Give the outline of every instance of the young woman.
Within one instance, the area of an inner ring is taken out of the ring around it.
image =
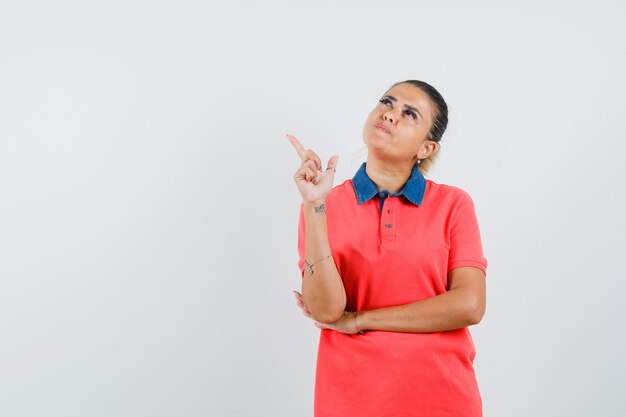
[[[317,360],[314,403],[314,417],[422,416],[435,417],[482,417],[482,402],[473,367],[475,349],[468,327],[480,322],[485,311],[485,285],[487,261],[482,252],[481,238],[473,201],[467,192],[457,187],[438,183],[424,177],[437,152],[448,121],[447,105],[437,90],[423,81],[409,80],[394,84],[382,97],[366,119],[362,137],[368,149],[367,159],[352,179],[332,187],[338,156],[331,157],[325,170],[314,151],[305,149],[293,135],[287,135],[302,161],[294,177],[301,197],[298,246],[302,276],[302,293],[294,291],[298,306],[321,330]]]

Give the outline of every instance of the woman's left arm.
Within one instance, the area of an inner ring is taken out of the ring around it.
[[[385,307],[376,309],[359,311],[355,321],[356,312],[347,312],[338,320],[329,324],[315,322],[318,328],[336,330],[344,333],[353,334],[363,330],[375,330],[405,332],[438,332],[456,329],[476,324],[480,322],[484,314],[486,306],[486,289],[485,274],[480,268],[465,266],[452,269],[448,274],[449,290],[445,293],[422,300],[401,305]],[[303,313],[308,317],[306,308],[302,303],[301,298],[296,294],[298,305],[303,309]]]
[[[480,268],[466,266],[452,269],[448,274],[448,281],[451,287],[447,292],[422,300],[401,305],[386,307],[370,310],[360,311],[357,318],[360,330],[378,330],[404,332],[436,332],[456,329],[480,323],[485,312],[486,304],[486,275]]]

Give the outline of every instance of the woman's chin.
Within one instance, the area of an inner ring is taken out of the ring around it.
[[[397,155],[389,148],[388,143],[378,140],[369,140],[365,142],[369,158],[374,158],[381,161],[396,161]]]
[[[374,138],[371,138],[367,140],[365,140],[365,143],[368,149],[368,151],[373,152],[379,152],[383,151],[387,148],[388,144],[388,141],[382,139],[385,139],[383,138],[378,137]]]

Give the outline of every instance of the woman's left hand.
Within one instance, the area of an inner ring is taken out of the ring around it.
[[[343,333],[350,334],[354,334],[358,333],[355,320],[356,312],[352,312],[344,311],[344,312],[340,319],[332,323],[327,324],[325,323],[315,322],[316,326],[321,329],[326,329],[335,330]],[[312,318],[309,311],[305,307],[303,302],[301,293],[294,290],[294,294],[296,298],[296,302],[298,306],[302,309],[303,313],[307,317]]]
[[[293,290],[294,294],[296,298],[296,302],[298,306],[302,309],[303,314],[307,317],[312,318],[310,313],[308,310],[304,305],[302,296],[300,292]]]

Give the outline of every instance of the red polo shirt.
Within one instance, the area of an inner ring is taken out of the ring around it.
[[[366,310],[409,303],[447,292],[447,273],[456,267],[471,266],[486,271],[487,261],[483,254],[479,229],[472,198],[460,188],[425,179],[416,166],[402,191],[393,195],[377,189],[366,173],[364,162],[354,177],[333,188],[326,199],[328,237],[334,260],[346,290],[348,311]],[[475,349],[468,327],[444,332],[414,333],[369,330],[363,334],[350,335],[327,329],[320,331],[315,382],[314,417],[411,417],[450,417],[454,416],[477,417],[482,416],[482,403],[473,368]],[[305,228],[301,205],[298,242],[300,270],[304,271]]]

